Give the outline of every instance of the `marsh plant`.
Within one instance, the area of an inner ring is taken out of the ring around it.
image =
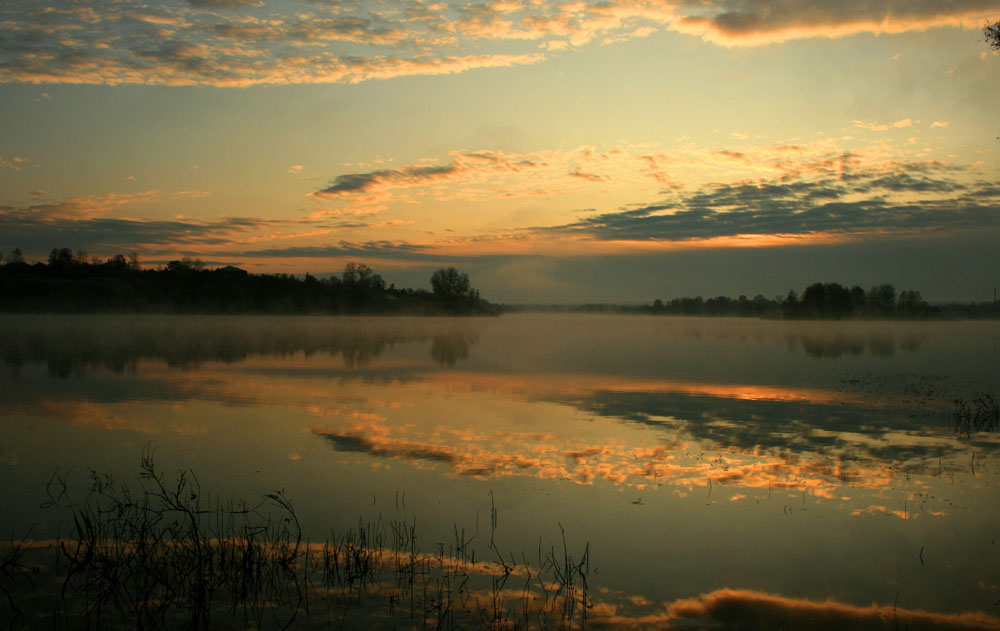
[[[448,543],[436,543],[431,550],[420,547],[415,521],[375,518],[314,543],[306,538],[291,501],[283,492],[264,494],[253,503],[241,498],[221,501],[203,492],[198,478],[189,469],[170,476],[157,466],[149,450],[141,458],[137,484],[122,483],[105,474],[90,470],[85,490],[75,491],[71,474],[55,474],[47,487],[46,506],[69,512],[70,532],[51,541],[14,540],[0,559],[0,593],[7,602],[4,624],[12,629],[46,627],[57,629],[290,629],[584,629],[591,602],[588,598],[589,545],[578,559],[570,555],[564,531],[560,548],[539,546],[533,558],[504,553],[495,542],[496,510],[491,508],[490,542],[483,541],[487,558],[477,558],[478,535],[454,526]]]
[[[1000,403],[991,393],[983,393],[969,400],[959,398],[954,400],[954,406],[952,416],[955,432],[969,436],[972,432],[987,431],[995,431],[1000,430]]]

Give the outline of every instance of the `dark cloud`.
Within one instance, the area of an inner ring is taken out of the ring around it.
[[[900,172],[874,179],[870,181],[870,187],[896,192],[952,192],[966,190],[966,186],[953,182],[904,172]]]
[[[608,178],[596,174],[582,171],[582,169],[578,167],[573,171],[569,173],[570,176],[589,181],[598,183],[605,182]]]
[[[379,172],[347,174],[338,176],[330,186],[318,192],[319,195],[334,195],[344,193],[360,192],[368,189],[375,185],[379,180],[379,175],[384,175],[390,173],[387,171],[377,171]]]
[[[321,197],[363,192],[369,191],[383,184],[404,185],[413,185],[425,183],[455,174],[460,170],[455,164],[436,166],[412,166],[396,169],[382,170],[365,173],[346,174],[337,177],[330,186],[314,193]]]
[[[933,0],[889,0],[885,2],[826,2],[822,0],[766,0],[706,0],[696,4],[698,14],[691,13],[677,26],[681,30],[707,35],[714,40],[744,40],[756,37],[765,43],[797,37],[824,36],[836,37],[857,32],[895,32],[961,24],[965,20],[984,19],[998,10],[996,0],[960,0],[944,3]]]
[[[918,163],[897,165],[889,172],[872,170],[844,172],[840,177],[815,180],[779,180],[710,185],[692,193],[675,195],[671,201],[615,212],[601,213],[567,225],[540,229],[544,232],[580,235],[599,240],[659,240],[680,241],[742,235],[838,233],[842,234],[884,231],[940,231],[1000,226],[1000,198],[996,185],[985,183],[967,185],[957,182],[949,175],[955,168]],[[904,200],[894,198],[893,194],[908,194]],[[958,195],[940,197],[949,193]]]
[[[0,207],[0,229],[5,247],[20,247],[27,253],[44,253],[55,247],[66,245],[87,250],[127,251],[135,248],[204,245],[222,245],[231,243],[235,234],[241,234],[273,225],[271,221],[242,218],[232,218],[211,222],[157,221],[105,218],[54,221],[21,217],[3,213]]]
[[[485,151],[474,151],[470,152],[454,152],[454,160],[444,165],[411,165],[397,168],[347,174],[337,176],[329,186],[312,194],[321,198],[364,193],[372,193],[381,189],[426,185],[472,172],[512,172],[516,173],[541,166],[538,162],[529,159],[507,156],[501,152]],[[570,175],[596,181],[604,181],[602,177],[582,172],[578,169]]]
[[[129,84],[242,86],[299,83],[350,83],[397,76],[455,74],[471,69],[537,63],[545,57],[537,52],[515,54],[474,51],[464,55],[450,51],[437,55],[414,55],[414,41],[422,52],[432,49],[437,35],[429,32],[427,24],[393,21],[362,5],[347,7],[337,18],[314,12],[273,15],[273,19],[258,20],[244,14],[228,15],[217,10],[264,6],[262,0],[190,0],[182,7],[161,4],[145,6],[101,0],[80,4],[57,0],[37,10],[35,3],[13,0],[0,6],[0,21],[5,24],[0,36],[0,82],[60,83],[118,85]],[[384,48],[376,51],[368,47],[393,47],[397,54],[386,54]],[[427,19],[439,23],[446,19],[438,13]],[[433,40],[420,47],[420,38]]]

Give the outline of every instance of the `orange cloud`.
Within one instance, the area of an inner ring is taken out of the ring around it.
[[[8,169],[18,171],[24,166],[30,163],[29,158],[19,157],[15,156],[7,159],[0,155],[0,169]]]
[[[875,131],[886,131],[891,129],[911,127],[914,121],[910,118],[907,118],[891,123],[882,124],[874,122],[870,122],[859,120],[854,120],[853,123],[855,127],[863,128]]]
[[[597,182],[599,183],[607,181],[608,178],[595,174],[582,171],[583,170],[578,167],[568,175],[570,176],[593,182]]]
[[[104,194],[72,197],[56,204],[41,204],[23,208],[8,208],[0,207],[0,214],[14,214],[35,220],[46,221],[91,219],[105,216],[113,210],[147,203],[165,198],[164,192],[157,190],[148,190],[136,193],[120,193],[114,192]],[[173,194],[174,198],[189,196],[186,191]]]
[[[364,5],[313,3],[314,7],[260,17],[247,12],[202,10],[220,7],[260,7],[262,0],[189,0],[193,7],[161,4],[142,8],[112,3],[61,10],[13,0],[2,18],[6,31],[33,34],[12,50],[0,73],[0,81],[33,83],[199,85],[230,87],[308,83],[352,83],[405,76],[453,74],[480,68],[497,68],[540,63],[554,51],[642,38],[665,28],[725,46],[756,46],[804,38],[836,38],[861,33],[898,33],[949,26],[976,29],[993,16],[978,3],[967,0],[944,4],[928,0],[866,4],[811,1],[766,6],[732,0],[708,0],[698,3],[646,0],[595,3],[546,0],[456,4],[404,2],[397,11],[383,11]]]

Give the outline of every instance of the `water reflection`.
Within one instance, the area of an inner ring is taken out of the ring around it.
[[[365,368],[394,345],[431,342],[431,357],[440,364],[453,365],[466,359],[478,336],[471,323],[458,319],[436,318],[381,318],[252,317],[118,316],[28,317],[4,316],[4,333],[0,338],[0,357],[12,375],[18,375],[28,362],[44,363],[50,377],[62,379],[84,375],[90,369],[99,367],[118,374],[135,373],[138,361],[164,361],[168,366],[191,369],[205,362],[238,363],[259,355],[284,357],[299,354],[307,358],[317,353],[341,357],[347,369]]]
[[[895,336],[883,333],[870,333],[863,335],[851,335],[835,334],[826,336],[801,334],[787,338],[788,345],[794,348],[796,343],[801,344],[804,351],[810,356],[818,358],[836,358],[846,355],[861,356],[867,351],[871,356],[886,358],[892,357],[898,348],[905,353],[916,353],[927,337],[926,335]]]
[[[760,343],[780,338],[789,350],[794,351],[800,348],[809,356],[817,358],[837,358],[845,356],[862,356],[867,353],[872,356],[886,358],[894,356],[897,350],[907,353],[916,353],[930,336],[924,331],[894,331],[876,323],[860,322],[846,322],[831,326],[826,323],[788,323],[786,330],[768,330],[760,328],[713,329],[709,328],[688,328],[685,334],[698,340],[709,337],[718,339]]]
[[[443,365],[453,366],[460,361],[468,358],[470,346],[477,340],[478,336],[474,331],[453,331],[447,335],[434,335],[431,347],[431,355],[434,360]]]
[[[904,625],[962,627],[963,610],[990,611],[1000,583],[994,565],[999,435],[968,430],[957,435],[952,418],[955,398],[989,391],[971,383],[997,384],[1000,367],[989,343],[996,330],[980,324],[755,323],[645,318],[506,316],[486,322],[435,318],[45,318],[9,320],[0,337],[0,355],[11,369],[0,389],[0,413],[7,439],[0,461],[0,520],[15,519],[36,504],[23,480],[48,479],[55,464],[103,465],[93,459],[124,460],[151,441],[208,476],[207,469],[248,496],[286,485],[304,521],[324,529],[331,520],[353,521],[361,511],[391,512],[381,498],[403,494],[419,519],[447,531],[468,514],[490,515],[492,497],[507,499],[503,516],[514,552],[532,546],[544,525],[565,524],[601,552],[602,591],[594,593],[593,621],[612,627],[683,625],[775,628],[801,621],[884,620],[887,610],[857,604],[893,602],[896,581],[905,582],[895,615]]]

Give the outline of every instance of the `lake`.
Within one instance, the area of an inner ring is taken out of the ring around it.
[[[260,501],[280,489],[309,541],[366,528],[394,533],[404,523],[417,535],[408,548],[436,556],[439,573],[456,555],[474,561],[464,572],[492,574],[494,610],[500,593],[511,610],[531,574],[555,559],[577,574],[572,593],[584,607],[547,625],[627,628],[1000,628],[1000,436],[989,428],[956,427],[956,409],[988,416],[990,397],[1000,394],[1000,324],[993,322],[799,322],[599,315],[511,314],[496,318],[93,316],[2,316],[0,518],[6,538],[56,542],[71,532],[73,507],[87,502],[89,468],[137,488],[144,453],[169,478],[184,469],[194,473],[202,496]],[[513,628],[511,611],[487,619],[478,586],[462,603],[470,617],[441,618],[441,602],[424,595],[423,617],[402,615],[398,593],[387,601],[377,587],[347,617],[315,590],[294,626],[362,628],[377,618],[384,627],[433,626]],[[19,625],[52,615],[38,594],[21,599]],[[16,597],[26,590],[27,579],[16,575],[7,586]],[[497,589],[496,576],[505,566],[512,579]],[[68,491],[53,499],[53,479]]]

